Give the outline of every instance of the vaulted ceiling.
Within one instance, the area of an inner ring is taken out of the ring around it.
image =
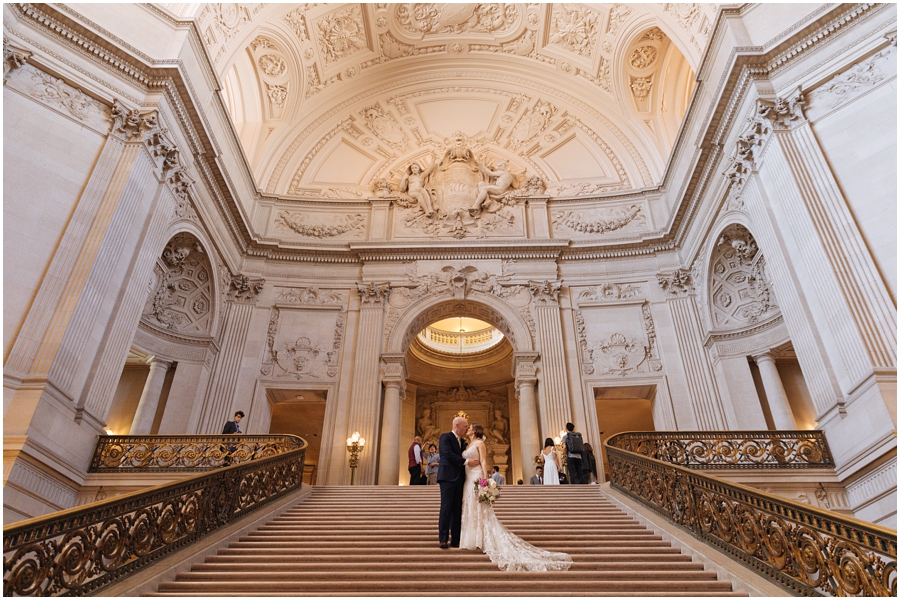
[[[659,183],[693,88],[693,75],[712,29],[716,6],[696,4],[379,4],[167,5],[185,17],[196,15],[207,49],[224,86],[224,96],[250,166],[262,191],[291,198],[369,198],[375,180],[387,179],[396,184],[412,161],[430,165],[432,152],[439,157],[454,132],[461,131],[478,159],[490,163],[506,158],[513,173],[541,176],[554,197],[594,195],[653,186]]]

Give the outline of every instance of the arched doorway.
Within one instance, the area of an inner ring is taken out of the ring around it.
[[[524,452],[523,439],[538,439],[538,430],[535,397],[536,371],[532,332],[526,320],[515,308],[517,301],[526,307],[530,300],[529,291],[524,286],[508,293],[509,298],[502,299],[490,294],[475,292],[462,299],[425,298],[408,304],[388,336],[387,351],[382,357],[385,392],[379,484],[392,485],[409,482],[407,450],[417,432],[435,442],[442,431],[448,431],[454,415],[459,411],[470,412],[470,422],[476,419],[485,427],[493,464],[497,464],[510,482],[523,478],[522,457],[530,456],[530,444]],[[478,322],[477,331],[452,331],[454,322],[463,330]],[[395,414],[398,423],[391,424]]]

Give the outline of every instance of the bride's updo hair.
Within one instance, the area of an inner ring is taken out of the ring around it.
[[[484,430],[483,426],[479,424],[474,423],[470,426],[472,427],[475,438],[480,439],[484,439]]]

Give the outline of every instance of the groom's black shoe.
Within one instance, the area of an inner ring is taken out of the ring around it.
[[[444,542],[440,542],[439,547],[442,549],[446,549],[450,548],[450,543],[446,541],[442,541]]]

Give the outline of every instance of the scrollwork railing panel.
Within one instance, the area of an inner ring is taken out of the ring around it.
[[[619,434],[608,440],[611,446],[674,464],[685,466],[692,469],[717,468],[749,469],[754,468],[783,468],[792,469],[815,468],[834,468],[834,462],[824,435],[822,431],[716,431],[712,432],[640,432]]]
[[[219,468],[228,464],[239,464],[285,453],[300,448],[301,439],[290,435],[241,435],[148,436],[100,436],[88,472],[156,471],[178,471],[186,469],[205,470]]]
[[[792,592],[804,595],[869,596],[897,596],[896,558],[897,532],[892,530],[788,500],[617,447],[609,442],[618,442],[612,437],[606,444],[612,486],[642,502],[700,539],[717,547],[741,560]]]
[[[284,453],[244,463],[146,490],[13,524],[3,529],[4,563],[4,596],[44,596],[92,594],[122,578],[279,497],[301,487],[306,442],[296,437],[297,448]]]

